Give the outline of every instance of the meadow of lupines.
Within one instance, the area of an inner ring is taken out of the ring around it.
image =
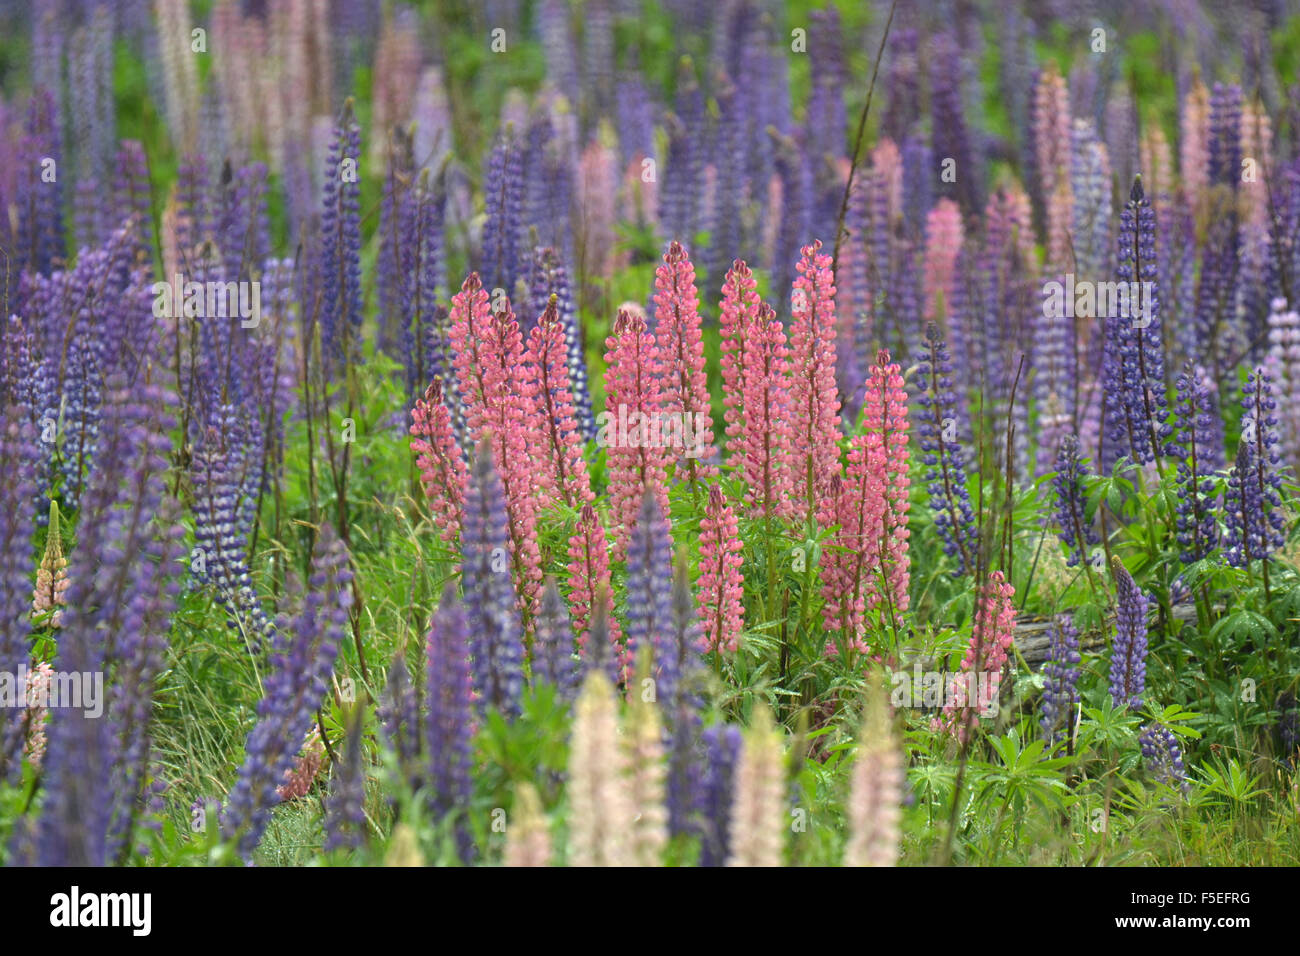
[[[41,0],[0,10],[0,234],[5,262],[0,345],[0,861],[12,865],[376,864],[491,865],[1300,864],[1300,501],[1300,10],[1295,3],[775,3],[768,0],[500,0],[460,3]]]

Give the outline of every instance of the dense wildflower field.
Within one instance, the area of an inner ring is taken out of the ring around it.
[[[368,865],[605,866],[1300,864],[1300,78],[1300,8],[1294,3],[859,2],[642,0],[355,1],[41,0],[0,8],[0,239],[4,261],[0,372],[0,862],[11,866]]]

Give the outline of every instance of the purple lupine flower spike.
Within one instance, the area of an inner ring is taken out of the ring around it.
[[[268,673],[264,681],[264,695],[257,708],[258,722],[247,738],[245,758],[221,816],[221,826],[226,838],[236,838],[239,853],[248,859],[262,837],[279,796],[276,791],[294,765],[295,758],[314,721],[314,715],[328,691],[328,680],[346,631],[352,599],[351,580],[347,550],[328,524],[322,526],[316,544],[310,577],[301,611],[292,623],[285,622],[277,630]]]
[[[545,586],[534,647],[532,674],[534,679],[551,683],[558,691],[562,699],[570,700],[575,699],[581,677],[581,662],[574,652],[574,639],[567,608],[552,577],[548,577]]]
[[[508,555],[507,514],[503,488],[492,461],[491,447],[485,440],[477,450],[472,466],[471,480],[465,504],[461,538],[464,597],[472,640],[473,682],[481,707],[497,707],[507,717],[518,716],[523,683],[523,633]]]
[[[960,573],[973,573],[978,545],[978,531],[969,493],[963,452],[957,434],[956,394],[952,377],[953,365],[936,325],[929,322],[923,343],[921,360],[917,368],[918,408],[917,438],[926,472],[927,486],[936,527],[944,541],[945,554],[957,560]]]
[[[1121,216],[1118,241],[1119,261],[1115,276],[1123,283],[1140,283],[1140,300],[1121,298],[1120,307],[1108,309],[1103,377],[1106,436],[1102,466],[1107,473],[1121,456],[1139,465],[1152,461],[1160,454],[1165,402],[1163,359],[1156,280],[1155,216],[1138,176]]]
[[[1145,686],[1145,671],[1148,648],[1147,625],[1148,598],[1140,589],[1118,557],[1114,555],[1112,562],[1117,584],[1117,607],[1116,634],[1113,642],[1110,671],[1110,693],[1116,707],[1123,706],[1135,709],[1142,705]]]
[[[1278,423],[1270,376],[1261,369],[1256,369],[1248,377],[1243,389],[1242,433],[1235,464],[1229,475],[1225,501],[1226,536],[1224,541],[1226,560],[1235,567],[1245,567],[1253,560],[1266,560],[1285,543],[1285,522],[1282,509]]]
[[[678,661],[670,646],[669,637],[672,633],[672,604],[671,541],[668,523],[651,491],[646,489],[637,522],[633,529],[627,557],[627,622],[624,630],[629,654],[634,661],[645,646],[653,649],[653,674],[656,684],[656,698],[661,701],[672,701],[678,675]]]
[[[513,297],[516,283],[522,267],[520,245],[524,214],[525,186],[522,150],[513,127],[508,127],[499,135],[490,152],[484,186],[486,218],[483,228],[480,272],[484,288],[491,290],[500,288]]]
[[[456,597],[454,584],[449,581],[434,617],[426,645],[426,666],[427,670],[425,740],[427,759],[426,781],[430,811],[435,819],[466,811],[473,791],[473,758],[471,742],[475,724],[469,656],[471,645],[469,631],[474,625],[463,604]],[[457,851],[462,862],[471,862],[476,852],[463,819],[457,822]]]
[[[6,404],[0,411],[0,457],[7,463],[0,478],[0,672],[13,675],[29,665],[30,603],[28,578],[34,525],[33,502],[35,491],[36,435],[26,409],[16,405]],[[18,782],[24,739],[24,708],[3,706],[0,710],[0,782]]]
[[[1048,659],[1043,668],[1043,673],[1046,680],[1042,698],[1040,724],[1049,743],[1054,744],[1064,736],[1069,736],[1069,721],[1072,710],[1079,700],[1077,686],[1081,657],[1079,651],[1079,634],[1069,614],[1057,615],[1052,624]]]
[[[344,106],[335,127],[324,171],[324,210],[321,222],[320,290],[321,294],[320,321],[322,347],[328,362],[336,369],[360,356],[360,329],[362,321],[360,200],[359,169],[362,161],[360,131],[350,100]]]
[[[698,685],[703,666],[701,651],[704,641],[685,556],[679,555],[673,575],[672,612],[672,638],[663,652],[673,659],[674,681],[659,699],[663,709],[665,733],[668,739],[668,775],[666,793],[670,835],[689,832],[691,812],[697,801],[698,780],[695,753],[698,748],[703,700]],[[661,669],[660,688],[664,686]]]
[[[1087,559],[1087,549],[1100,540],[1086,516],[1086,494],[1084,484],[1089,472],[1079,454],[1079,439],[1071,434],[1062,438],[1056,464],[1056,473],[1053,479],[1056,501],[1056,515],[1061,539],[1067,553],[1067,566],[1072,567]]]
[[[324,850],[328,852],[337,849],[358,849],[366,838],[365,793],[365,775],[363,767],[363,743],[361,714],[359,708],[354,707],[348,718],[343,758],[336,770],[332,791],[326,801]]]
[[[1177,398],[1174,415],[1174,431],[1165,453],[1177,459],[1176,537],[1180,548],[1180,559],[1185,565],[1204,559],[1217,544],[1217,496],[1213,477],[1214,447],[1223,443],[1211,386],[1188,361],[1177,381]]]
[[[1145,766],[1153,775],[1157,782],[1179,788],[1184,795],[1190,793],[1191,785],[1186,773],[1181,749],[1174,734],[1170,729],[1158,723],[1144,725],[1139,735],[1139,742]]]
[[[719,725],[705,729],[701,735],[705,753],[704,769],[698,796],[699,823],[701,839],[700,867],[719,867],[724,865],[730,853],[730,818],[733,799],[734,779],[742,744],[741,730],[732,725]]]

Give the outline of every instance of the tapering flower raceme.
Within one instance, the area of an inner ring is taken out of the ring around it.
[[[181,553],[175,501],[164,494],[168,431],[175,425],[166,411],[171,398],[154,385],[127,391],[120,373],[110,381],[96,468],[92,473],[83,500],[83,514],[97,515],[97,521],[81,523],[71,568],[67,602],[55,671],[98,674],[113,668],[117,678],[98,710],[58,707],[50,720],[45,812],[41,818],[40,857],[45,864],[122,862],[131,849],[148,767],[154,683],[163,663],[167,625],[176,596],[174,572]]]
[[[918,392],[916,403],[918,407],[917,436],[936,528],[943,539],[945,554],[957,559],[960,573],[970,573],[974,570],[978,541],[978,531],[969,492],[963,451],[958,437],[956,395],[952,374],[953,366],[936,324],[928,323],[917,372]]]
[[[1210,117],[1209,92],[1199,78],[1194,79],[1181,104],[1179,145],[1180,151],[1180,173],[1183,186],[1190,196],[1197,197],[1209,181]]]
[[[675,476],[695,485],[711,475],[714,469],[703,461],[714,456],[711,402],[708,391],[695,270],[683,246],[673,240],[656,272],[655,288],[656,342],[662,369],[662,406],[665,416],[660,440],[681,451],[668,450],[668,459],[676,461]],[[667,431],[675,423],[676,433],[670,441]]]
[[[654,337],[647,332],[644,317],[625,309],[618,313],[611,336],[606,339],[606,411],[601,417],[597,443],[606,448],[606,465],[614,534],[613,557],[619,561],[626,555],[629,541],[639,513],[643,494],[649,490],[665,513],[668,507],[666,471],[671,455],[661,440],[660,429],[664,407],[661,393],[662,359]]]
[[[190,470],[194,501],[196,551],[192,555],[191,568],[199,579],[212,585],[221,607],[230,615],[228,622],[255,651],[271,634],[274,626],[263,610],[252,585],[248,563],[259,476],[253,452],[256,441],[248,418],[229,405],[215,406],[205,427],[197,429]]]
[[[28,419],[28,411],[14,404],[0,409],[0,452],[6,465],[0,480],[0,672],[13,676],[29,664],[30,605],[27,601],[32,533],[34,529],[32,503],[35,496],[36,433]],[[23,742],[23,708],[0,706],[0,781],[16,781]],[[58,619],[57,604],[61,603],[62,591],[55,592],[53,572],[47,572],[51,579],[48,587],[49,605]],[[50,532],[58,548],[58,530],[56,517]],[[38,576],[37,601],[41,592]]]
[[[482,706],[496,707],[509,718],[518,715],[523,681],[524,635],[511,576],[507,507],[503,489],[492,460],[490,447],[485,440],[479,447],[475,456],[463,520],[461,539],[464,596],[472,641],[473,683]]]
[[[803,248],[793,292],[793,317],[790,334],[791,356],[790,374],[792,503],[796,520],[803,522],[811,518],[828,493],[832,476],[838,471],[840,428],[840,402],[835,383],[836,347],[835,288],[830,256],[821,254],[820,240]]]
[[[409,200],[414,190],[414,158],[411,139],[398,128],[388,141],[383,196],[380,207],[379,248],[375,266],[375,279],[379,324],[378,348],[387,354],[398,358],[400,349],[405,344],[400,333],[403,313],[409,293],[418,282],[419,274],[413,264],[413,252],[408,243],[410,236],[409,216],[415,210]],[[372,148],[379,141],[377,136],[372,142]]]
[[[744,415],[742,432],[738,440],[739,471],[746,481],[745,503],[757,517],[782,519],[790,514],[793,501],[791,412],[791,398],[788,385],[789,351],[784,328],[769,305],[760,303],[756,319],[748,331],[741,376]]]
[[[247,858],[259,843],[278,798],[275,788],[284,780],[328,690],[328,680],[345,633],[352,600],[351,577],[346,549],[328,524],[323,526],[317,539],[311,574],[301,610],[294,621],[278,627],[269,670],[264,679],[264,695],[258,706],[258,722],[246,740],[246,756],[222,814],[221,824],[224,834],[238,837],[239,852]]]
[[[1191,785],[1186,773],[1182,751],[1172,730],[1159,723],[1151,723],[1144,726],[1139,735],[1139,742],[1145,766],[1153,775],[1157,782],[1179,788],[1185,796],[1190,793]]]
[[[485,378],[487,365],[486,344],[492,320],[491,304],[478,273],[470,273],[465,279],[460,291],[453,296],[449,318],[448,337],[453,365],[456,374],[457,394],[462,407],[466,427],[471,434],[477,435],[486,424],[488,412],[488,384]]]
[[[469,276],[458,301],[453,300],[452,339],[469,429],[476,439],[487,444],[505,497],[510,562],[518,591],[519,606],[529,633],[536,615],[543,575],[536,526],[537,497],[534,491],[534,460],[530,452],[535,421],[531,390],[517,385],[525,376],[522,336],[507,298],[496,312],[487,310],[486,294],[477,284],[477,276]]]
[[[34,272],[49,273],[56,262],[64,257],[61,177],[44,175],[47,160],[53,160],[56,171],[61,159],[57,89],[35,89],[29,102],[19,149],[18,180],[15,192],[17,201],[16,266],[24,266]]]
[[[623,839],[630,866],[660,866],[668,837],[663,736],[656,703],[637,693],[629,696],[621,742],[625,780],[623,785],[632,815]]]
[[[1090,473],[1080,455],[1079,438],[1072,434],[1067,434],[1060,443],[1053,482],[1056,503],[1055,512],[1060,537],[1067,553],[1067,566],[1072,567],[1087,559],[1087,549],[1098,542],[1099,538],[1086,512],[1087,491],[1085,485]]]
[[[1066,82],[1052,61],[1039,74],[1033,101],[1033,139],[1036,152],[1035,161],[1038,180],[1035,184],[1038,202],[1047,209],[1048,250],[1053,248],[1053,238],[1064,234],[1069,227],[1070,206],[1069,195],[1069,159],[1071,124],[1069,94]],[[1066,199],[1064,205],[1054,205],[1053,201],[1063,186]],[[1049,253],[1048,262],[1060,266],[1064,262]]]
[[[931,71],[931,99],[933,148],[935,156],[953,158],[956,170],[967,170],[952,178],[956,182],[939,184],[940,192],[958,201],[966,214],[974,214],[983,202],[980,171],[976,165],[976,154],[972,146],[970,130],[966,119],[960,82],[961,71],[952,67],[963,59],[957,39],[950,31],[932,36],[928,60]]]
[[[1072,206],[1070,225],[1074,254],[1074,273],[1084,277],[1104,277],[1112,252],[1111,233],[1112,181],[1109,157],[1106,146],[1098,139],[1093,121],[1084,119],[1076,119],[1071,130],[1070,183]]]
[[[941,199],[929,212],[926,219],[923,282],[923,315],[927,321],[942,321],[947,325],[951,311],[957,259],[964,241],[964,231],[959,208],[951,199]]]
[[[907,610],[910,561],[908,543],[910,534],[907,523],[910,484],[909,469],[907,399],[900,367],[891,361],[889,351],[881,349],[871,371],[865,392],[863,427],[868,469],[875,473],[881,484],[883,509],[878,547],[878,575],[869,576],[865,584],[866,610],[879,613],[879,624],[897,624],[897,616]]]
[[[550,865],[552,850],[548,825],[537,790],[531,783],[523,782],[516,787],[514,806],[503,855],[503,865],[510,867],[545,867]]]
[[[422,769],[417,764],[424,750],[423,742],[424,736],[419,713],[419,695],[416,686],[412,683],[404,654],[400,653],[390,663],[384,690],[377,707],[377,715],[380,728],[380,739],[396,756],[404,778],[415,791],[422,785]]]
[[[614,615],[613,599],[610,584],[609,547],[601,521],[592,505],[583,505],[576,529],[569,542],[569,607],[578,647],[585,659],[598,652],[588,644],[597,603],[601,603],[607,625],[609,648],[600,648],[599,653],[611,652],[621,681],[628,659],[623,645],[621,629]]]
[[[581,677],[580,662],[574,654],[573,630],[570,626],[569,617],[554,578],[548,576],[544,589],[533,651],[531,673],[534,681],[544,681],[552,684],[563,699],[572,699],[576,694]]]
[[[877,685],[868,692],[867,708],[851,779],[851,790],[847,807],[849,830],[844,859],[845,866],[894,866],[899,856],[901,808],[904,780],[902,754],[891,727],[884,688]]]
[[[727,866],[773,867],[782,865],[784,835],[787,825],[786,793],[782,737],[766,707],[759,706],[744,739],[744,746],[735,772],[730,822],[730,850]]]
[[[735,774],[742,747],[742,735],[740,729],[732,725],[718,725],[705,729],[701,735],[705,756],[703,772],[697,798],[698,823],[701,841],[700,867],[719,867],[724,865],[730,856],[731,813],[734,797]]]
[[[614,866],[629,864],[628,830],[632,815],[622,770],[624,763],[620,750],[616,695],[607,678],[599,672],[590,672],[576,703],[569,753],[567,793],[569,804],[569,844],[568,863],[573,866]]]
[[[454,584],[449,581],[434,617],[425,648],[427,681],[425,697],[427,708],[424,727],[424,739],[427,764],[423,777],[427,787],[428,809],[436,820],[452,813],[467,813],[473,790],[473,758],[471,740],[476,727],[472,701],[470,653],[475,655],[473,668],[476,675],[482,669],[478,657],[484,650],[482,640],[471,640],[470,634],[480,627],[471,602],[469,610],[456,598]],[[462,862],[467,863],[474,858],[474,847],[463,815],[456,823],[457,852]]]
[[[359,709],[355,708],[348,718],[343,758],[337,768],[332,790],[326,801],[325,830],[326,836],[324,847],[325,852],[337,849],[358,849],[366,839],[365,794],[365,775],[363,765],[362,719]]]
[[[673,577],[671,634],[663,653],[671,658],[676,680],[667,686],[668,694],[659,698],[663,723],[669,740],[667,799],[669,833],[675,836],[693,831],[691,815],[697,802],[700,783],[695,756],[699,749],[704,699],[701,683],[704,672],[702,652],[704,641],[688,570],[688,555],[682,548],[674,562]]]
[[[1174,431],[1165,453],[1177,459],[1176,537],[1180,548],[1180,560],[1186,565],[1206,558],[1217,542],[1217,500],[1210,448],[1223,439],[1216,431],[1217,417],[1212,386],[1189,361],[1177,380],[1177,399],[1173,417]]]
[[[345,105],[337,122],[323,174],[324,192],[324,211],[321,222],[320,291],[321,295],[320,322],[322,346],[327,360],[336,369],[344,361],[355,361],[360,355],[360,329],[362,320],[360,203],[359,168],[361,161],[360,131],[349,100]]]
[[[578,321],[568,271],[553,248],[540,247],[534,250],[528,282],[530,301],[534,309],[544,309],[551,296],[555,296],[557,316],[562,329],[567,368],[567,379],[575,416],[583,441],[593,439],[596,434],[584,347],[583,331]]]
[[[719,323],[720,339],[720,359],[723,387],[725,433],[729,442],[738,440],[745,430],[746,410],[744,387],[746,371],[753,362],[749,352],[756,347],[751,337],[760,314],[761,300],[757,293],[757,283],[752,271],[744,261],[736,259],[728,272],[722,288]]]
[[[709,650],[716,652],[727,651],[733,653],[738,649],[744,614],[743,602],[742,545],[738,532],[738,520],[734,510],[726,501],[719,486],[710,487],[708,504],[700,529],[700,577],[697,585],[700,618]]]
[[[1145,686],[1146,659],[1148,651],[1147,618],[1149,599],[1139,588],[1131,575],[1116,555],[1112,560],[1117,588],[1116,633],[1112,646],[1109,691],[1116,707],[1126,706],[1134,710],[1142,705]]]
[[[1252,560],[1266,560],[1285,543],[1285,521],[1282,510],[1278,423],[1270,378],[1263,369],[1255,369],[1248,377],[1243,389],[1242,434],[1235,463],[1229,475],[1225,499],[1225,520],[1227,528],[1224,543],[1226,560],[1235,567],[1247,567]]]
[[[1234,84],[1215,83],[1209,97],[1209,142],[1207,175],[1209,185],[1222,184],[1235,188],[1240,180],[1241,160],[1242,88]]]
[[[1119,457],[1125,456],[1137,464],[1146,464],[1161,453],[1160,432],[1165,415],[1163,355],[1158,305],[1154,212],[1144,193],[1140,176],[1136,178],[1121,217],[1119,233],[1119,264],[1115,273],[1122,283],[1138,283],[1139,297],[1121,295],[1118,309],[1112,304],[1107,318],[1103,385],[1106,440],[1103,467],[1107,471]]]
[[[884,489],[878,474],[868,467],[864,444],[859,435],[850,447],[848,480],[839,474],[833,475],[827,496],[822,500],[818,520],[823,526],[838,526],[828,545],[822,552],[820,568],[823,603],[823,625],[827,631],[840,633],[847,647],[862,653],[868,652],[864,583],[876,570],[879,560],[878,542],[880,538],[884,506]],[[826,654],[835,655],[840,649],[832,637],[825,647]]]
[[[413,401],[432,378],[451,373],[442,355],[433,355],[428,345],[432,342],[442,347],[445,334],[445,312],[436,300],[445,280],[443,238],[446,200],[445,177],[439,176],[431,185],[427,171],[421,173],[418,183],[405,194],[400,226],[403,231],[400,248],[404,254],[403,270],[398,277],[401,301],[393,305],[399,320],[398,340],[406,369],[408,394]]]
[[[1013,642],[1015,621],[1014,588],[1006,582],[1001,571],[995,570],[990,573],[980,592],[970,641],[960,667],[960,673],[952,677],[944,709],[946,728],[961,740],[965,739],[977,716],[995,715],[1002,678]]]
[[[1289,308],[1286,298],[1279,297],[1272,300],[1267,321],[1269,349],[1266,366],[1272,379],[1283,394],[1296,394],[1300,389],[1300,312]],[[1296,462],[1300,457],[1300,404],[1288,403],[1282,410],[1280,426],[1281,450],[1287,461]]]
[[[459,535],[468,479],[468,469],[453,432],[450,411],[445,403],[441,379],[434,379],[412,411],[413,422],[409,429],[412,438],[410,443],[433,520],[443,542],[452,542]]]
[[[534,450],[543,463],[536,473],[537,492],[545,502],[557,494],[569,508],[578,508],[595,500],[583,453],[583,443],[575,413],[568,375],[564,331],[559,320],[557,296],[552,295],[530,334],[528,348],[523,360],[525,367],[521,385],[526,392],[534,415],[533,433],[542,439],[545,448]]]
[[[486,209],[482,246],[483,279],[489,289],[502,289],[512,295],[522,262],[519,246],[523,224],[525,187],[522,150],[512,127],[508,126],[497,138],[490,152],[484,186]]]
[[[680,663],[671,646],[672,624],[672,545],[668,520],[651,493],[647,491],[642,497],[640,511],[627,554],[626,629],[627,653],[634,662],[645,647],[653,650],[651,676],[655,682],[657,699],[671,701],[676,690]]]
[[[1050,745],[1068,735],[1069,723],[1074,706],[1079,702],[1077,686],[1080,671],[1079,634],[1070,614],[1056,615],[1051,625],[1048,658],[1042,669],[1045,681],[1042,699],[1040,724]]]

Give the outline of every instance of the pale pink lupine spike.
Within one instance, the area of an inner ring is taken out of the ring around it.
[[[587,643],[596,601],[604,601],[608,635],[614,658],[620,662],[620,673],[627,663],[627,656],[623,643],[620,625],[615,617],[610,580],[610,557],[605,531],[593,506],[587,503],[581,509],[577,528],[569,540],[568,553],[569,559],[568,572],[570,616],[581,654],[585,659],[589,654]]]
[[[790,516],[792,503],[791,455],[792,451],[791,408],[788,384],[789,352],[784,328],[768,303],[760,303],[757,317],[747,337],[748,342],[741,371],[741,385],[745,414],[739,443],[740,471],[747,485],[745,501],[758,517],[783,519]]]
[[[1056,65],[1050,61],[1040,74],[1033,96],[1033,124],[1038,180],[1038,193],[1044,203],[1048,205],[1064,183],[1065,189],[1063,196],[1068,197],[1071,145],[1071,118],[1068,88]],[[1053,211],[1049,205],[1048,233],[1052,234],[1053,228],[1062,233],[1068,229],[1071,203],[1067,202],[1064,207],[1055,210],[1058,220],[1054,225],[1050,217]],[[1059,266],[1061,262],[1048,259]]]
[[[1185,94],[1180,112],[1180,133],[1179,142],[1181,183],[1194,206],[1208,184],[1209,168],[1210,113],[1209,92],[1198,76]]]
[[[744,615],[743,600],[742,543],[739,537],[738,520],[734,510],[726,501],[719,487],[710,486],[709,499],[700,532],[700,576],[697,584],[699,612],[708,650],[719,652],[723,650],[733,653],[738,650]]]
[[[871,178],[883,192],[888,220],[888,227],[891,234],[894,226],[901,220],[903,212],[903,169],[900,151],[892,139],[884,137],[873,147],[871,155]]]
[[[760,302],[755,277],[746,263],[739,259],[734,261],[723,284],[719,323],[720,339],[720,364],[722,373],[725,433],[729,441],[736,439],[744,430],[743,370],[749,360],[746,355],[749,344],[750,327],[757,321]]]
[[[876,681],[868,691],[866,714],[852,771],[850,795],[846,808],[848,820],[848,837],[845,848],[844,866],[894,866],[899,854],[901,807],[905,777],[901,753],[890,723],[884,687]]]
[[[615,241],[615,215],[617,172],[615,151],[608,146],[594,140],[581,154],[577,182],[578,229],[575,239],[588,275],[607,278],[612,275],[615,254],[618,247]]]
[[[1267,178],[1272,172],[1271,160],[1272,150],[1272,121],[1257,101],[1248,100],[1242,104],[1240,140],[1242,157],[1252,161],[1254,166],[1254,177],[1250,180],[1243,179],[1239,186],[1239,195],[1243,209],[1242,216],[1244,223],[1257,230],[1262,231],[1267,228],[1268,218]]]
[[[910,571],[908,515],[910,500],[907,399],[900,367],[891,361],[888,350],[880,349],[869,378],[864,399],[864,434],[868,456],[867,466],[875,475],[883,492],[879,548],[879,573],[868,578],[865,588],[867,610],[878,612],[877,625],[883,627],[908,608]]]
[[[553,294],[530,334],[528,350],[524,357],[525,373],[520,386],[530,401],[534,413],[533,432],[541,438],[545,452],[538,451],[538,457],[545,459],[536,471],[538,495],[543,500],[558,493],[571,509],[595,500],[583,453],[583,444],[575,414],[568,370],[565,334],[559,317],[557,297]]]
[[[613,558],[620,561],[625,557],[632,530],[636,523],[645,489],[650,489],[664,513],[668,512],[667,473],[668,453],[657,435],[663,409],[661,390],[662,363],[654,337],[647,332],[644,316],[624,308],[617,316],[611,336],[606,339],[605,372],[606,412],[596,442],[606,448],[606,467],[614,535]]]
[[[924,313],[927,321],[937,321],[947,328],[947,314],[952,304],[956,262],[964,242],[964,228],[959,206],[952,199],[944,198],[939,200],[927,215],[923,281],[924,285]]]
[[[699,296],[695,281],[695,270],[685,249],[678,241],[672,241],[656,271],[655,291],[656,341],[664,367],[663,394],[664,425],[670,425],[675,420],[681,447],[667,450],[669,461],[676,461],[675,476],[696,485],[716,473],[716,468],[703,462],[714,457],[714,439],[699,307]]]
[[[783,743],[769,710],[761,705],[756,709],[751,727],[745,736],[743,749],[736,769],[731,812],[731,845],[727,866],[773,867],[782,865],[784,838],[788,825]]]
[[[835,285],[830,256],[821,254],[820,240],[803,247],[792,298],[790,393],[791,398],[793,510],[796,521],[805,522],[816,513],[817,503],[826,496],[831,476],[839,470],[840,402],[836,384],[836,340]]]
[[[458,538],[468,480],[468,470],[453,433],[450,412],[444,401],[441,378],[436,378],[412,411],[413,422],[408,431],[412,436],[410,447],[417,456],[416,464],[434,522],[444,543]]]

